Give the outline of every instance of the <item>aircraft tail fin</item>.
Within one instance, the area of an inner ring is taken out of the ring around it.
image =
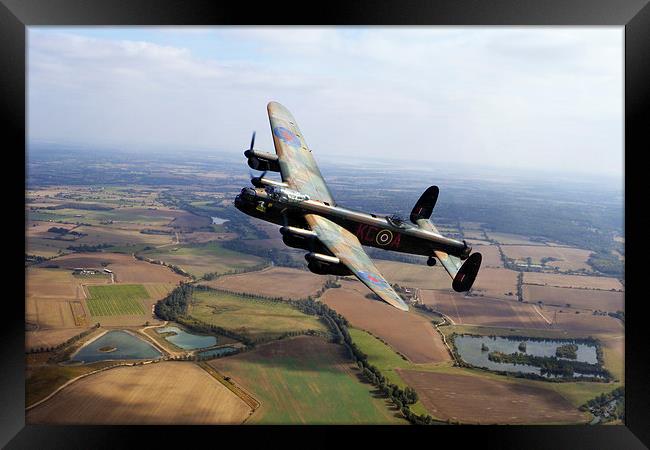
[[[417,221],[421,219],[429,219],[436,204],[439,192],[439,188],[436,186],[429,186],[421,196],[415,205],[411,213],[410,218],[411,222],[417,225]]]
[[[460,292],[464,292],[470,290],[477,276],[482,260],[482,255],[476,251],[470,255],[464,262],[453,279],[452,286],[455,291]]]

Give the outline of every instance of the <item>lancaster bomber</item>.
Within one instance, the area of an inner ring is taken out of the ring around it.
[[[396,215],[388,216],[351,210],[338,205],[332,196],[296,122],[291,113],[278,102],[270,102],[267,107],[276,154],[254,150],[255,132],[249,147],[244,153],[250,168],[264,172],[250,180],[255,188],[244,187],[235,199],[235,206],[246,214],[281,226],[280,231],[287,246],[308,251],[305,257],[310,271],[317,274],[354,275],[385,302],[403,311],[409,311],[407,305],[380,273],[363,249],[363,245],[404,253],[427,256],[427,264],[433,267],[438,259],[452,279],[452,288],[458,292],[468,291],[474,282],[482,260],[481,254],[472,250],[465,242],[443,236],[431,222],[430,218],[438,197],[438,186],[431,186],[423,193],[410,214],[410,223]],[[265,177],[267,171],[280,172],[282,183]]]

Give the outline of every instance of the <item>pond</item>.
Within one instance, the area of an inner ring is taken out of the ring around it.
[[[80,348],[71,358],[71,362],[87,363],[106,360],[157,359],[163,355],[152,345],[140,338],[130,333],[120,330],[112,330]]]
[[[212,224],[220,225],[224,223],[230,221],[227,219],[223,219],[216,216],[212,216],[211,218],[212,220]]]
[[[231,353],[237,350],[233,347],[218,347],[220,348],[211,349],[207,350],[197,353],[197,356],[202,357],[207,357],[218,356]]]
[[[169,326],[155,329],[160,334],[167,333],[176,333],[164,337],[165,339],[181,349],[191,350],[210,347],[216,345],[218,339],[214,336],[192,334],[175,326]]]
[[[558,346],[573,342],[564,340],[543,341],[522,339],[508,339],[501,337],[477,336],[462,335],[455,337],[454,342],[458,353],[462,360],[471,365],[497,371],[516,372],[536,374],[554,379],[555,375],[549,374],[542,375],[539,367],[526,364],[502,363],[489,360],[488,354],[495,351],[509,354],[518,352],[522,353],[519,349],[519,343],[526,342],[526,354],[534,356],[547,357],[554,356]],[[573,361],[579,361],[594,364],[598,364],[596,349],[594,345],[582,343],[575,343],[578,347],[577,358]],[[595,376],[574,372],[574,377],[593,377]],[[483,345],[487,346],[487,351],[482,350]],[[567,360],[569,358],[557,358]]]

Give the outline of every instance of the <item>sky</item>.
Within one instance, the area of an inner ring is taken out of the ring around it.
[[[278,100],[292,112],[317,160],[405,160],[421,167],[450,163],[501,168],[569,172],[621,177],[623,173],[623,27],[159,27],[56,27],[28,27],[28,141],[33,144],[67,144],[141,152],[200,151],[238,154],[248,147],[253,129],[257,131],[256,149],[274,152],[265,104]]]

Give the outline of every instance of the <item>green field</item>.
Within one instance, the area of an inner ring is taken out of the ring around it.
[[[210,364],[225,376],[230,376],[236,383],[245,387],[262,405],[246,423],[257,424],[406,424],[405,419],[400,419],[383,398],[373,397],[374,387],[358,380],[356,367],[348,358],[344,346],[328,343],[323,338],[301,337],[270,343],[250,352],[214,361]]]
[[[304,314],[287,303],[282,302],[254,299],[238,295],[209,291],[195,291],[189,310],[189,315],[207,323],[250,336],[253,340],[261,340],[274,339],[287,332],[313,330],[326,332],[327,328],[316,316]]]
[[[149,295],[144,286],[135,284],[133,285],[126,284],[122,285],[87,286],[90,296],[87,300],[87,304],[92,316],[129,315],[138,315],[145,314],[144,308],[141,302],[142,299],[148,299]]]
[[[368,362],[377,367],[388,380],[403,389],[408,386],[394,369],[400,368],[407,369],[419,370],[433,368],[433,364],[414,364],[403,359],[388,346],[367,332],[353,328],[348,328],[353,341],[368,357]],[[430,414],[419,401],[415,404],[409,407],[415,414]]]
[[[196,277],[201,277],[207,273],[226,273],[236,269],[242,269],[252,267],[260,264],[264,262],[262,258],[233,251],[222,247],[216,242],[209,242],[204,244],[168,246],[164,248],[147,251],[140,253],[142,255],[155,260],[161,260],[169,264],[176,265]]]

